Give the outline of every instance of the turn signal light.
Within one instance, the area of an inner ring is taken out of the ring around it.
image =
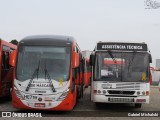
[[[150,95],[149,94],[149,91],[146,91],[146,96]]]
[[[97,90],[92,90],[94,91],[92,92],[96,94],[97,92]]]

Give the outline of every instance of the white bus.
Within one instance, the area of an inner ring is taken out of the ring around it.
[[[90,57],[90,63],[92,67],[91,89],[91,100],[96,103],[97,106],[100,103],[134,103],[136,108],[141,108],[143,102],[144,103],[149,103],[150,87],[150,63],[152,62],[152,58],[149,50],[148,49],[147,44],[143,43],[138,43],[106,42],[98,42],[93,52]]]

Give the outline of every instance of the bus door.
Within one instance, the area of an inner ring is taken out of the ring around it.
[[[9,62],[10,48],[7,46],[2,46],[2,57],[1,55],[2,59],[1,66],[2,66],[1,69],[2,67],[1,72],[1,76],[2,90],[2,96],[4,96],[9,95],[10,91],[12,77],[13,75],[12,74],[13,68],[11,71],[10,69]]]

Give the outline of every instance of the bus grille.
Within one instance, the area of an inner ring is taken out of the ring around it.
[[[116,89],[123,89],[136,90],[140,90],[140,83],[117,83],[116,85]]]
[[[134,102],[134,99],[132,98],[109,98],[109,100],[108,98],[109,102],[114,102],[123,103],[127,103]]]
[[[114,94],[127,95],[132,95],[136,92],[134,91],[118,91],[112,90],[108,90],[109,95],[110,94]]]

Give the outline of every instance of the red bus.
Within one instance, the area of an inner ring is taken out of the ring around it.
[[[10,55],[12,51],[16,49],[16,46],[3,40],[0,40],[0,57],[1,55],[0,59],[1,57],[0,62],[0,71],[1,69],[0,76],[0,97],[9,96],[10,94],[11,89],[12,85],[13,73],[13,67],[10,67],[9,62]]]
[[[90,67],[89,59],[85,59],[84,67],[85,65],[84,74],[84,85],[86,89],[90,84],[91,78],[91,65]]]
[[[92,51],[84,50],[86,51],[82,51],[82,53],[84,57],[84,87],[86,88],[90,85],[91,77],[91,66],[89,62],[90,60],[89,61],[90,55]]]
[[[83,81],[81,73],[83,64],[82,56],[81,51],[78,46],[74,38],[66,36],[55,36],[49,35],[45,36],[30,36],[23,39],[19,42],[18,49],[12,53],[12,58],[10,64],[15,67],[14,78],[14,82],[12,96],[12,104],[14,108],[29,109],[38,110],[36,109],[51,110],[72,110],[76,103],[78,98],[82,96],[83,87],[82,85]]]
[[[150,67],[150,83],[152,86],[152,77],[155,70],[155,68],[154,67]]]

